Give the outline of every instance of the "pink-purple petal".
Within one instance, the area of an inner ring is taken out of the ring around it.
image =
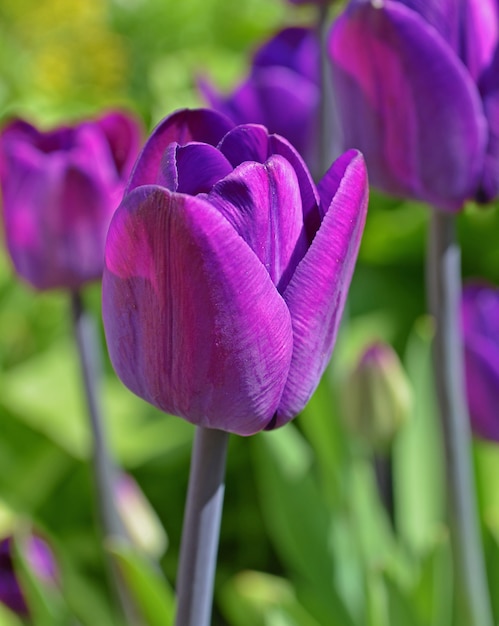
[[[355,264],[366,217],[368,189],[367,174],[364,161],[361,154],[353,156],[313,242],[284,293],[284,297],[291,315],[293,326],[293,354],[289,375],[278,410],[275,427],[283,425],[303,409],[314,391],[330,359]]]
[[[138,159],[129,181],[127,192],[141,185],[155,184],[157,175],[164,152],[169,144],[175,142],[181,145],[194,141],[206,143],[216,146],[227,132],[233,128],[234,124],[227,118],[221,114],[207,109],[198,109],[194,110],[184,109],[178,111],[161,121],[151,134]]]
[[[372,183],[388,193],[421,199],[445,210],[455,211],[460,209],[467,198],[473,196],[483,166],[486,136],[486,122],[478,92],[464,66],[438,32],[416,12],[397,2],[385,0],[379,6],[369,2],[357,3],[336,21],[330,35],[329,50],[333,65],[333,78],[341,115],[345,148],[357,148],[364,152]]]
[[[142,187],[128,195],[114,217],[108,235],[106,265],[103,282],[103,315],[107,340],[112,362],[122,381],[138,395],[165,411],[182,416],[196,424],[246,435],[259,431],[270,422],[277,408],[287,376],[291,357],[292,335],[290,316],[285,304],[256,255],[222,215],[210,204],[202,199],[169,192],[159,187]]]

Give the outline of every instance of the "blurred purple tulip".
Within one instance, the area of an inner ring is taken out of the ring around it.
[[[103,317],[110,357],[118,375],[133,392],[166,412],[176,414],[198,425],[246,435],[283,425],[297,414],[309,400],[329,360],[358,251],[367,208],[367,177],[363,158],[356,150],[343,154],[332,166],[316,188],[300,156],[286,140],[257,125],[234,126],[228,119],[211,110],[181,110],[166,118],[155,130],[140,155],[124,199],[113,218],[108,235],[103,283]]]
[[[495,0],[353,0],[333,25],[328,44],[333,72],[333,80],[344,136],[344,147],[356,147],[364,152],[372,184],[391,194],[426,201],[445,211],[458,211],[468,198],[486,203],[498,195],[499,185],[499,3]]]
[[[16,614],[24,616],[28,615],[28,609],[24,595],[15,571],[13,550],[14,548],[12,536],[0,540],[0,601]],[[47,543],[38,536],[30,535],[20,543],[26,565],[30,568],[32,573],[41,583],[51,586],[56,584],[59,576],[53,554]]]
[[[270,132],[282,135],[296,148],[310,167],[314,167],[317,118],[319,99],[319,43],[313,30],[307,28],[291,27],[283,30],[266,43],[255,53],[248,78],[229,96],[222,96],[205,80],[198,81],[201,91],[210,106],[228,117],[237,124],[254,123],[265,125]]]
[[[465,367],[467,396],[472,428],[475,434],[486,439],[499,442],[499,289],[483,284],[471,283],[463,289],[461,312],[465,354]]]
[[[111,217],[122,197],[124,186],[139,151],[140,131],[138,123],[129,116],[119,112],[112,112],[95,121],[87,121],[73,127],[61,127],[45,133],[17,118],[6,125],[0,133],[0,183],[3,199],[3,215],[7,247],[17,273],[34,287],[41,290],[61,287],[76,289],[86,282],[101,277],[105,238]]]

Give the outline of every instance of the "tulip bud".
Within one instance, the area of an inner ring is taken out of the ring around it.
[[[402,424],[406,421],[411,407],[412,397],[411,387],[397,355],[390,345],[382,343],[375,343],[366,349],[360,358],[357,365],[350,375],[344,390],[344,411],[348,426],[362,439],[378,452],[387,449]]]
[[[163,555],[167,547],[168,539],[159,519],[156,513],[135,480],[130,475],[121,474],[117,482],[115,491],[116,505],[123,524],[133,544],[145,553],[157,559]]]
[[[28,615],[28,607],[14,565],[14,541],[12,535],[0,540],[0,602],[19,615],[24,616]],[[24,560],[34,576],[43,584],[53,587],[58,581],[58,572],[53,554],[47,543],[39,537],[34,535],[29,535],[26,539],[22,540],[19,545]]]

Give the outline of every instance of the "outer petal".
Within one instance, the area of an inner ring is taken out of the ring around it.
[[[110,112],[95,122],[89,124],[94,124],[100,128],[107,140],[111,152],[111,156],[116,168],[117,176],[122,179],[126,179],[130,174],[138,154],[141,140],[141,127],[139,122],[130,115],[120,112]]]
[[[494,57],[489,67],[482,75],[479,85],[482,96],[484,109],[488,123],[488,141],[482,179],[480,183],[478,191],[475,197],[479,202],[488,202],[499,196],[499,41],[498,43]]]
[[[289,313],[266,271],[253,252],[215,208],[201,199],[172,193],[158,187],[141,187],[127,196],[113,218],[106,247],[106,267],[103,282],[103,317],[111,360],[122,381],[135,393],[163,410],[179,415],[196,424],[246,435],[259,431],[270,421],[278,405],[288,372],[292,347],[292,333]]]
[[[483,283],[473,283],[467,285],[463,291],[461,306],[462,325],[465,354],[465,365],[467,396],[472,428],[476,435],[499,443],[499,416],[497,409],[499,402],[499,291],[491,286]]]
[[[486,124],[477,90],[466,70],[443,39],[417,13],[391,0],[377,4],[367,2],[356,5],[337,20],[330,34],[329,50],[333,64],[333,77],[344,135],[344,146],[358,148],[364,152],[372,183],[389,193],[421,199],[447,210],[458,210],[466,199],[473,196],[483,164],[486,135]]]
[[[273,156],[262,165],[254,162],[246,162],[241,165],[229,176],[217,184],[207,198],[225,217],[239,234],[255,252],[281,294],[284,289],[307,248],[307,240],[303,225],[300,191],[295,171],[285,159],[279,156]]]
[[[175,142],[181,145],[194,141],[217,145],[222,138],[234,125],[230,120],[217,112],[206,109],[198,109],[194,110],[184,109],[176,112],[164,119],[154,130],[145,145],[136,163],[127,188],[127,193],[138,186],[156,183],[162,157],[168,145]]]
[[[462,8],[461,31],[461,42],[460,55],[475,82],[479,81],[483,73],[491,65],[499,40],[499,3],[495,0],[469,0],[461,3]]]
[[[352,153],[350,165],[346,168],[341,182],[309,251],[298,267],[284,294],[292,318],[294,342],[293,355],[289,375],[279,407],[275,427],[280,426],[290,420],[303,409],[314,391],[330,359],[356,260],[366,216],[368,191],[367,174],[363,158],[359,153]]]

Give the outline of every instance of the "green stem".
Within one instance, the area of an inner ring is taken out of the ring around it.
[[[458,588],[458,599],[462,604],[465,617],[463,622],[470,626],[493,626],[493,621],[477,513],[477,504],[471,456],[471,437],[465,392],[462,341],[459,316],[461,292],[460,250],[456,235],[455,216],[434,210],[431,219],[428,258],[427,279],[431,312],[435,318],[436,326],[434,345],[434,357],[437,394],[443,430],[452,539]]]
[[[215,572],[224,494],[225,462],[229,435],[225,432],[201,427],[197,427],[194,441],[186,506],[182,535],[177,586],[177,605],[176,626],[210,626]]]

